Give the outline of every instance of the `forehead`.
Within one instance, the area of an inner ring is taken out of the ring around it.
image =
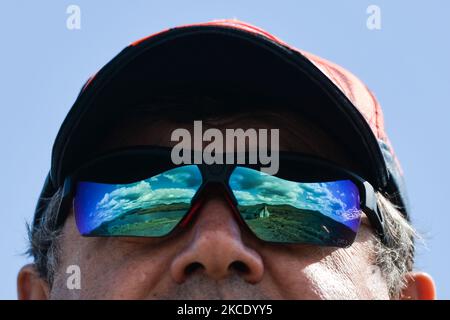
[[[225,129],[279,129],[279,150],[299,152],[321,157],[337,163],[349,169],[358,171],[360,166],[352,159],[342,145],[325,130],[311,121],[293,113],[281,112],[277,113],[263,111],[220,116],[213,118],[201,119],[203,132],[210,128],[218,128],[226,136]],[[193,136],[194,119],[176,119],[164,117],[158,117],[153,114],[139,113],[133,113],[122,117],[111,127],[100,145],[100,149],[105,150],[130,146],[143,145],[174,146],[179,141],[172,141],[171,136],[173,131],[180,128],[188,129]],[[203,141],[204,145],[210,143]],[[250,145],[249,148],[256,147]]]

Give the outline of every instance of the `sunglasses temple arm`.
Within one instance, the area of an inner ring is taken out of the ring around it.
[[[385,229],[384,222],[384,218],[378,207],[376,194],[372,186],[369,182],[365,181],[363,184],[365,191],[365,196],[363,200],[363,208],[372,226],[384,244],[389,244],[389,240],[386,234]]]

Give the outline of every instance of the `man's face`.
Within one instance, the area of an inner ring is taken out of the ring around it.
[[[197,212],[194,222],[183,231],[162,239],[142,238],[108,238],[82,237],[77,229],[72,211],[67,218],[60,243],[61,255],[53,286],[50,290],[50,298],[119,299],[175,299],[179,298],[218,299],[256,299],[263,298],[286,299],[389,299],[388,290],[378,267],[374,265],[373,250],[373,235],[367,218],[363,215],[362,226],[353,245],[345,249],[303,245],[269,244],[260,240],[242,228],[234,216],[231,208],[220,190],[210,189],[206,200]],[[346,152],[321,130],[304,121],[287,116],[278,119],[252,116],[226,121],[219,124],[220,128],[273,128],[280,129],[280,150],[301,152],[323,157],[336,162],[350,169],[355,169],[356,165],[346,156]],[[132,117],[116,127],[102,145],[102,149],[144,144],[171,146],[170,135],[174,129],[182,127],[190,129],[192,125],[183,125],[163,120],[156,122],[144,117]],[[66,268],[71,265],[79,265],[81,272],[81,289],[68,289]]]

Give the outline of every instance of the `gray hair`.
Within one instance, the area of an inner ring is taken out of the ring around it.
[[[391,298],[399,298],[402,289],[405,285],[406,273],[412,270],[414,262],[415,240],[422,240],[409,221],[405,219],[404,215],[400,211],[388,198],[379,192],[377,192],[377,206],[384,218],[384,226],[386,235],[390,238],[389,244],[382,243],[380,237],[375,237],[374,256],[375,254],[375,264],[380,267],[382,273],[385,279]]]
[[[380,269],[385,279],[389,292],[391,298],[398,298],[402,289],[405,284],[405,277],[407,272],[412,270],[414,257],[414,239],[418,237],[417,233],[411,225],[404,217],[402,213],[382,194],[377,192],[378,206],[384,216],[386,233],[391,240],[389,245],[382,243],[379,237],[374,237],[374,259],[375,263]],[[40,225],[32,228],[28,224],[28,230],[30,245],[28,254],[34,258],[35,266],[41,277],[46,280],[50,287],[52,286],[54,277],[58,266],[58,259],[60,250],[58,238],[60,237],[62,230],[62,226],[56,227],[55,220],[62,192],[58,191],[52,198],[47,199],[48,204],[47,208],[43,214]]]
[[[39,225],[31,225],[27,223],[27,230],[29,241],[29,247],[26,253],[33,258],[35,267],[40,276],[47,281],[50,287],[52,286],[55,274],[57,270],[59,253],[59,238],[62,232],[63,226],[57,226],[56,221],[60,202],[63,194],[59,188],[52,198],[41,199],[47,206],[42,215]]]

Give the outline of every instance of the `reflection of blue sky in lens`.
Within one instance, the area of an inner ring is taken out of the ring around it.
[[[359,216],[359,191],[355,184],[349,180],[343,180],[331,182],[317,183],[299,183],[286,180],[244,167],[237,167],[234,171],[230,179],[230,186],[240,205],[252,205],[264,203],[271,205],[275,205],[288,204],[300,209],[305,209],[318,211],[327,216],[341,222],[346,222],[347,226],[350,220],[356,220]]]
[[[75,200],[75,206],[78,213],[80,213],[77,218],[78,222],[85,231],[89,231],[100,225],[103,221],[109,221],[131,210],[138,209],[146,209],[164,204],[185,203],[190,203],[191,200],[201,183],[201,175],[197,166],[191,165],[176,168],[150,178],[135,183],[116,185],[88,182],[78,182]]]

